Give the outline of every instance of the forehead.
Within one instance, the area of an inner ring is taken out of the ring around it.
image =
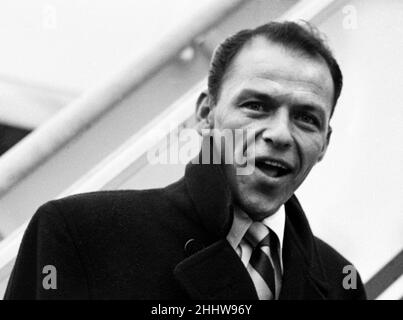
[[[329,68],[322,58],[312,58],[299,52],[271,42],[263,37],[257,37],[248,42],[244,46],[234,59],[223,78],[221,95],[233,95],[246,87],[253,87],[251,89],[266,91],[272,95],[285,96],[293,98],[297,98],[312,100],[325,106],[331,108],[333,98],[334,88],[332,79]]]

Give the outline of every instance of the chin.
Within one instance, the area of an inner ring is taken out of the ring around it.
[[[267,197],[261,196],[263,197],[256,197],[256,194],[250,195],[244,192],[238,199],[238,205],[255,221],[259,221],[275,213],[282,206],[283,202],[278,200],[268,201]]]

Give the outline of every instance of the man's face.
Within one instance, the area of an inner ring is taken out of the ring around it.
[[[280,206],[288,200],[304,180],[314,165],[323,158],[328,143],[329,125],[334,89],[330,72],[324,61],[307,57],[296,51],[293,51],[272,43],[262,37],[258,37],[245,45],[234,60],[224,76],[217,105],[211,107],[206,118],[212,129],[242,129],[253,133],[254,154],[248,153],[246,141],[240,142],[244,145],[240,148],[235,148],[235,152],[241,152],[250,159],[254,157],[255,168],[250,175],[237,175],[236,164],[225,166],[225,172],[231,187],[235,200],[254,220],[260,220],[276,212]]]

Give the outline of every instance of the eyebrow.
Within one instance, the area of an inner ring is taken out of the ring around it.
[[[268,103],[273,105],[277,105],[279,104],[277,100],[269,94],[265,93],[252,89],[243,89],[238,95],[237,94],[233,100],[233,103],[237,104],[243,101],[251,98],[255,98],[261,101],[264,101]]]

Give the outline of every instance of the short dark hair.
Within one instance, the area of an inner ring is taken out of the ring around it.
[[[300,23],[285,21],[287,22],[271,22],[260,26],[254,29],[248,29],[240,31],[224,40],[216,49],[214,53],[211,61],[208,79],[208,90],[213,104],[217,103],[219,98],[220,90],[224,76],[234,58],[247,42],[258,36],[262,36],[275,43],[300,52],[314,58],[322,57],[325,61],[330,71],[334,85],[334,89],[333,104],[331,112],[332,117],[334,109],[341,92],[343,80],[342,73],[338,64],[331,51],[326,44],[323,36],[318,29],[307,22]]]

